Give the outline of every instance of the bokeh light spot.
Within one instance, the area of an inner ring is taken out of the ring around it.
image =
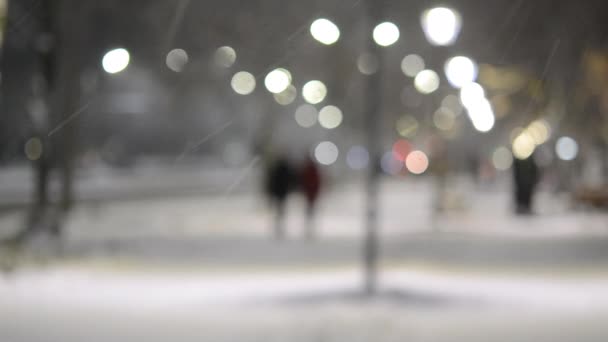
[[[128,65],[130,61],[130,57],[129,53],[126,49],[122,48],[118,48],[110,51],[105,54],[102,60],[102,66],[104,70],[108,73],[113,74],[123,71]]]
[[[425,68],[425,63],[423,59],[419,56],[415,54],[411,54],[403,58],[401,65],[402,72],[407,76],[413,78]]]
[[[432,93],[438,89],[440,84],[440,79],[438,75],[435,71],[427,69],[422,71],[416,75],[414,82],[415,87],[420,93],[424,94],[428,94]]]
[[[276,102],[280,104],[285,106],[291,104],[296,99],[297,95],[297,90],[294,85],[289,85],[286,89],[279,93],[275,94],[273,94],[273,96]]]
[[[393,152],[390,151],[385,153],[381,159],[381,168],[386,174],[393,175],[397,175],[403,170],[404,164],[403,162],[396,159]]]
[[[463,109],[462,105],[457,95],[449,94],[451,95],[448,95],[443,99],[440,106],[446,108],[456,115],[460,115],[462,113]]]
[[[512,147],[512,151],[515,158],[522,160],[529,158],[533,154],[536,147],[534,140],[528,133],[524,131],[520,134],[513,140]]]
[[[381,46],[386,47],[391,45],[398,41],[400,34],[398,27],[394,24],[390,22],[384,22],[379,24],[374,28],[373,33],[373,38],[376,43]]]
[[[420,151],[413,151],[407,156],[405,164],[408,171],[414,174],[422,174],[427,170],[429,165],[429,161],[427,156],[424,152]]]
[[[392,149],[393,157],[397,160],[403,162],[405,161],[410,152],[411,152],[412,148],[411,144],[406,140],[402,139],[398,139],[393,145]]]
[[[43,145],[41,140],[37,137],[33,137],[33,138],[28,139],[24,147],[24,152],[26,156],[29,160],[34,161],[38,160],[42,156],[43,150]]]
[[[450,109],[443,107],[434,112],[433,118],[433,122],[435,126],[439,129],[443,131],[449,131],[453,129],[455,124],[456,116]]]
[[[314,151],[315,158],[320,164],[325,165],[330,165],[336,162],[339,155],[339,151],[336,145],[329,141],[325,141],[318,144]]]
[[[566,161],[570,161],[575,159],[577,157],[579,149],[578,144],[572,137],[565,136],[558,139],[556,143],[556,153],[559,159]]]
[[[305,128],[311,127],[315,125],[317,121],[317,117],[318,115],[317,111],[315,107],[309,104],[303,104],[296,109],[295,114],[295,119],[298,125]]]
[[[349,149],[347,156],[347,163],[350,168],[354,170],[359,170],[363,169],[367,167],[369,163],[369,155],[368,150],[361,146],[354,146]]]
[[[321,126],[327,129],[333,129],[338,127],[342,123],[343,117],[342,111],[338,107],[331,105],[329,105],[324,107],[319,111],[319,115],[318,120]]]
[[[222,46],[217,49],[214,54],[214,61],[216,65],[220,67],[227,68],[231,67],[236,61],[237,56],[235,51],[232,47],[228,46]]]
[[[471,59],[467,57],[461,56],[457,56],[449,59],[446,63],[444,67],[445,74],[448,81],[454,88],[460,88],[466,84],[474,82],[477,78],[478,72],[478,68],[475,62]]]
[[[313,104],[317,104],[323,101],[327,95],[327,89],[324,83],[317,80],[313,80],[308,82],[303,86],[302,91],[302,96],[308,103]]]
[[[291,83],[291,74],[285,69],[280,68],[270,71],[265,78],[264,83],[268,91],[275,94],[280,93],[287,89]]]
[[[166,59],[166,64],[169,69],[175,72],[181,72],[184,68],[188,62],[189,58],[187,52],[182,49],[173,49],[167,54]]]
[[[396,129],[398,134],[403,137],[409,138],[413,138],[416,134],[418,130],[419,126],[418,120],[412,116],[408,115],[399,118],[396,122]]]
[[[444,46],[453,44],[457,38],[461,28],[461,22],[460,15],[455,11],[451,9],[443,7],[438,7],[425,11],[422,15],[421,22],[423,30],[428,41],[434,45]]]
[[[340,31],[338,27],[334,23],[329,20],[324,18],[321,18],[316,20],[311,24],[310,28],[310,32],[313,38],[325,45],[329,45],[333,44],[337,42],[340,36]]]
[[[233,76],[231,80],[231,86],[236,93],[242,95],[247,95],[251,93],[255,90],[256,85],[256,81],[254,76],[250,73],[245,71],[240,71]]]
[[[374,54],[368,53],[363,53],[358,57],[357,61],[357,65],[358,69],[362,74],[367,75],[371,75],[377,72],[379,65],[378,58]]]

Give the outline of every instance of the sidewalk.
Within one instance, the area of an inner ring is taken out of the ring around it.
[[[289,205],[287,241],[275,242],[270,235],[271,214],[254,192],[242,191],[215,196],[184,196],[80,203],[69,219],[65,241],[56,245],[43,238],[31,244],[29,252],[51,255],[48,259],[24,261],[11,273],[0,273],[0,340],[13,341],[166,341],[378,341],[412,340],[417,341],[605,341],[608,333],[603,322],[608,315],[608,232],[605,213],[568,212],[566,202],[549,194],[540,194],[539,216],[517,217],[509,213],[508,194],[482,189],[463,197],[467,209],[433,217],[431,209],[432,184],[422,180],[383,181],[380,222],[381,254],[380,295],[370,300],[361,296],[362,185],[354,183],[334,188],[323,201],[318,218],[318,240],[309,242],[303,240],[303,205],[296,197]],[[0,217],[0,228],[18,216]]]

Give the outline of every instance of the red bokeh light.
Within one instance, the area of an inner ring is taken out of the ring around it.
[[[405,161],[409,153],[411,152],[412,148],[411,144],[406,140],[402,139],[398,139],[393,145],[392,152],[395,159],[400,161],[403,162]]]

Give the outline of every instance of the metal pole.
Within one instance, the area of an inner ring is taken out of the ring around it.
[[[382,67],[382,58],[378,45],[373,41],[371,33],[375,24],[379,23],[380,13],[379,1],[369,0],[365,2],[369,24],[367,43],[368,52],[375,56],[378,61],[378,71],[368,77],[365,87],[366,100],[365,109],[365,117],[367,146],[370,157],[370,161],[366,183],[365,233],[363,245],[363,277],[365,294],[370,295],[375,294],[377,289],[378,255],[378,189],[380,154],[378,143],[378,135],[382,89],[381,91],[382,79],[381,75]]]

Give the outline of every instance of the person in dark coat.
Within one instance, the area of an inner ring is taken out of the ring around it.
[[[314,228],[313,223],[316,205],[321,186],[321,175],[317,165],[309,156],[304,162],[303,166],[300,173],[300,186],[305,198],[306,204],[306,210],[307,226],[306,237],[310,239],[314,238]]]
[[[515,158],[513,165],[514,185],[515,195],[516,213],[521,214],[531,214],[532,212],[533,197],[535,189],[539,179],[539,171],[534,159],[533,155],[523,160]]]
[[[267,170],[265,183],[266,193],[270,200],[271,205],[275,211],[275,234],[278,239],[282,239],[284,236],[284,229],[283,224],[285,213],[286,200],[289,193],[293,186],[294,173],[292,167],[286,157],[282,156],[279,156],[271,162]]]

